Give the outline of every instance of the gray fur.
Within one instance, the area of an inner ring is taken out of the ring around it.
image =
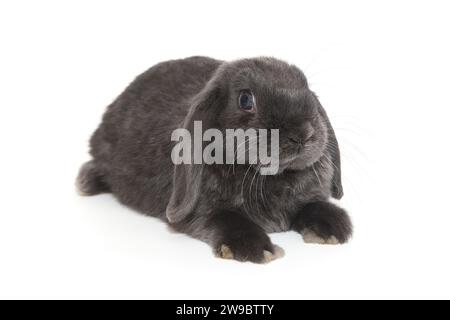
[[[262,241],[267,241],[262,232],[276,232],[290,230],[306,204],[316,202],[326,202],[330,196],[340,198],[343,194],[341,180],[339,149],[335,135],[325,111],[314,93],[310,91],[305,76],[297,67],[272,58],[257,58],[225,62],[204,57],[192,57],[186,59],[163,62],[154,66],[138,77],[128,87],[108,108],[99,127],[91,138],[91,154],[93,159],[88,166],[90,175],[87,179],[86,169],[81,169],[79,181],[92,181],[94,174],[101,182],[102,190],[95,190],[94,183],[90,188],[84,185],[83,190],[93,194],[103,191],[110,191],[123,203],[143,213],[163,219],[176,229],[208,242],[215,248],[227,241],[225,222],[218,222],[219,212],[226,211],[229,216],[245,220],[251,230],[242,234],[253,234]],[[193,120],[203,120],[203,129],[254,128],[280,129],[280,173],[273,176],[261,176],[255,168],[247,165],[173,165],[170,156],[173,144],[170,140],[172,130],[182,127],[192,131]],[[257,113],[251,114],[239,109],[237,105],[238,94],[241,89],[251,89],[257,100]],[[312,138],[299,149],[288,137],[301,139],[312,134]],[[246,259],[257,262],[261,259],[259,254]],[[255,246],[250,250],[261,250]],[[234,254],[239,260],[239,252]]]

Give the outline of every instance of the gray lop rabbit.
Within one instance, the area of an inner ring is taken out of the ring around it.
[[[176,230],[209,243],[217,256],[262,264],[283,255],[283,250],[272,243],[267,233],[294,230],[302,234],[305,242],[328,244],[345,243],[352,235],[352,225],[349,217],[345,211],[329,201],[330,196],[339,199],[343,196],[338,142],[326,113],[315,94],[310,90],[305,76],[297,67],[273,58],[255,58],[226,62],[204,57],[193,57],[159,63],[137,77],[107,109],[100,125],[90,140],[92,160],[81,166],[77,182],[81,194],[92,195],[107,192],[114,194],[120,202],[145,214],[161,218]],[[249,163],[237,164],[173,164],[171,154],[175,143],[171,138],[172,132],[179,127],[193,132],[194,121],[202,121],[204,129],[215,128],[220,130],[258,128],[279,129],[279,168],[276,175],[261,175],[258,167]]]

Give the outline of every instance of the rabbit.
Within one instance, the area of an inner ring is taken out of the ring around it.
[[[90,153],[93,158],[82,166],[77,177],[78,191],[84,195],[111,193],[122,203],[140,212],[164,220],[172,229],[208,243],[217,257],[257,263],[265,263],[284,256],[284,250],[271,242],[268,233],[293,230],[301,234],[305,243],[340,244],[347,242],[352,234],[352,222],[346,211],[330,201],[331,197],[339,200],[343,195],[339,146],[333,129],[325,111],[314,92],[310,90],[305,74],[295,66],[274,58],[262,57],[243,59],[227,62],[205,57],[190,57],[183,59],[166,61],[155,65],[135,79],[115,101],[108,106],[101,123],[90,139]],[[275,175],[262,175],[253,164],[174,164],[170,156],[175,143],[170,134],[179,127],[192,132],[194,121],[202,121],[203,128],[216,128],[222,131],[228,128],[262,128],[279,130],[279,168]]]

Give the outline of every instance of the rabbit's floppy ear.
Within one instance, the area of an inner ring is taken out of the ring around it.
[[[341,173],[340,152],[338,142],[333,128],[324,108],[319,101],[319,112],[324,119],[326,123],[328,134],[328,140],[327,149],[330,154],[331,158],[332,165],[334,170],[332,180],[332,197],[336,199],[341,199],[344,195],[341,179]]]
[[[179,165],[175,165],[174,169],[173,184],[173,189],[166,211],[167,218],[172,224],[180,221],[191,213],[194,209],[199,197],[203,174],[203,165],[193,164],[181,164]]]
[[[174,165],[173,186],[172,192],[166,210],[166,215],[169,222],[174,223],[181,221],[189,215],[195,208],[198,202],[204,178],[204,164],[194,164],[193,159],[193,155],[195,151],[193,147],[194,139],[191,139],[191,164],[182,163]],[[198,95],[193,100],[187,116],[184,121],[183,126],[193,137],[194,133],[194,121],[201,121],[203,130],[213,127],[216,111],[216,107],[221,99],[220,88],[213,78]]]

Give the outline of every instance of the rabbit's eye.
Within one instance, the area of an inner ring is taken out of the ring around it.
[[[255,99],[251,91],[249,90],[241,90],[239,97],[239,107],[247,111],[253,111],[255,108]]]

